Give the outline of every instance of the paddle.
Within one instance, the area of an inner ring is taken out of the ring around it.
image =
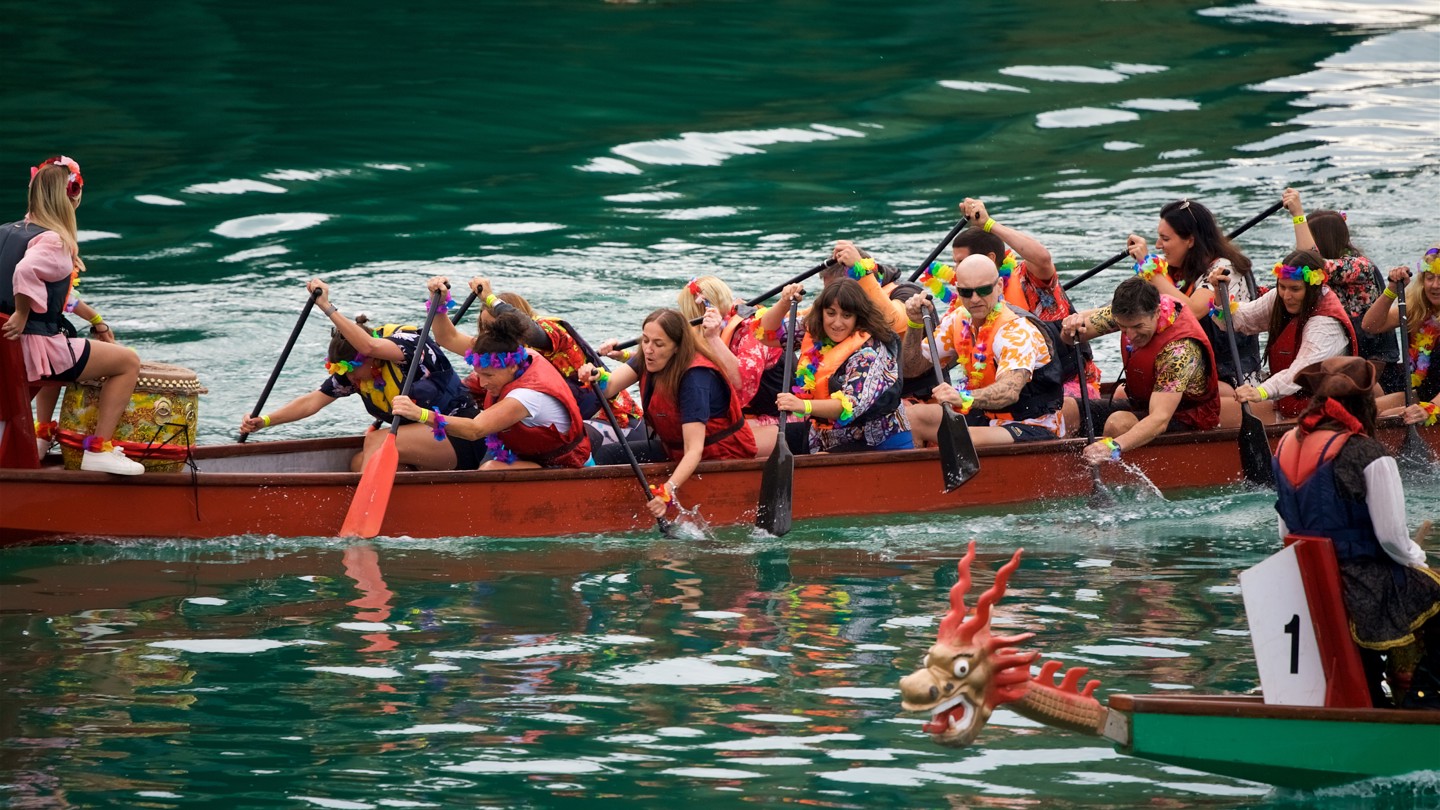
[[[1128,250],[1119,253],[1078,276],[1063,284],[1062,288],[1067,291],[1082,283],[1095,275],[1117,263],[1128,256]],[[1283,207],[1283,202],[1276,202],[1228,234],[1226,239],[1234,240],[1254,226],[1272,215]]]
[[[1434,455],[1420,435],[1415,424],[1406,425],[1406,433],[1397,460],[1414,467],[1426,469],[1431,468],[1435,462]],[[1416,404],[1417,398],[1414,390],[1410,360],[1407,309],[1403,288],[1397,299],[1401,348],[1405,386],[1405,403],[1407,407]]]
[[[931,264],[940,253],[959,233],[967,224],[967,220],[962,218],[947,234],[922,262],[918,268],[911,274],[909,281],[914,282],[929,268]]]
[[[378,535],[386,512],[399,461],[395,437],[402,419],[393,415],[391,426],[382,444],[367,460],[339,535],[348,538],[372,538]],[[416,345],[400,391],[401,395],[408,396],[420,369],[433,321],[441,309],[443,290],[437,290],[430,296],[429,311],[416,341]]]
[[[834,259],[829,259],[824,262],[767,291],[744,302],[746,306],[756,306],[777,295],[787,286],[804,281],[821,272],[834,263]],[[613,348],[616,352],[636,346],[641,339],[637,337],[617,344]],[[704,319],[703,315],[689,321],[690,326],[700,325]]]
[[[629,464],[642,489],[644,501],[648,503],[653,494],[647,479],[615,416],[611,403],[605,393],[594,387],[592,381],[592,387],[595,391],[606,419],[612,428],[623,449]],[[603,360],[599,355],[580,335],[574,328],[566,324],[566,329],[588,360],[598,368],[606,368]],[[657,528],[666,537],[671,537],[671,524],[663,516],[656,518]]]
[[[942,417],[937,436],[941,466],[945,484],[943,491],[947,493],[961,486],[979,471],[978,456],[964,419],[947,404],[942,404]],[[939,356],[934,337],[933,309],[926,305],[922,321],[937,384],[949,384],[939,361]]]
[[[249,416],[253,418],[258,418],[264,405],[274,386],[283,367],[286,362],[311,311],[321,291],[317,288],[308,298],[276,363],[256,403]],[[241,433],[238,438],[239,444],[247,441],[249,433]]]
[[[1275,487],[1274,473],[1271,461],[1272,455],[1263,424],[1251,411],[1248,403],[1241,403],[1242,418],[1238,436],[1238,444],[1242,470],[1245,480],[1254,484],[1271,488]],[[1229,322],[1225,331],[1232,362],[1238,378],[1232,381],[1237,388],[1244,382],[1240,378],[1241,360],[1231,318],[1231,300],[1227,282],[1217,285],[1216,295],[1224,301],[1223,313]]]
[[[779,414],[779,427],[775,446],[763,469],[755,522],[755,526],[777,537],[782,536],[788,532],[792,524],[794,458],[786,440],[786,429],[789,413],[782,410]],[[794,378],[794,344],[797,327],[798,302],[794,302],[788,313],[784,360],[784,375],[785,385],[790,386]]]
[[[451,317],[451,321],[452,325],[458,325],[465,314],[477,298],[477,293],[473,290],[466,298],[458,309]]]
[[[1077,355],[1081,371],[1078,379],[1080,391],[1081,419],[1083,424],[1087,447],[1095,442],[1095,433],[1091,415],[1091,409],[1086,376],[1086,359],[1083,349],[1083,337],[1076,342],[1074,349]],[[1101,508],[1113,506],[1115,502],[1113,495],[1103,483],[1098,465],[1089,465],[1092,479],[1092,490],[1088,503],[1094,508]]]

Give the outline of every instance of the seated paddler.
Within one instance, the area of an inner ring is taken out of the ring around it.
[[[799,351],[791,389],[777,396],[778,409],[803,418],[787,430],[787,442],[794,453],[824,453],[906,449],[914,446],[901,394],[898,342],[888,318],[858,281],[841,277],[825,284],[816,302],[797,323]],[[770,345],[785,345],[787,316],[803,295],[803,286],[794,283],[784,288],[775,306],[765,311],[759,323],[762,340]]]
[[[644,417],[656,436],[646,443],[629,442],[638,460],[678,462],[666,482],[654,485],[655,494],[647,506],[654,515],[663,516],[678,489],[689,479],[702,459],[754,459],[757,445],[742,410],[743,404],[706,343],[699,340],[685,317],[673,309],[656,309],[643,322],[639,352],[611,371],[588,364],[580,369],[579,378],[611,399],[630,386],[639,383]],[[623,464],[627,459],[619,443],[595,449],[596,464]],[[619,359],[606,342],[599,351]]]
[[[426,409],[409,397],[397,396],[392,403],[395,414],[431,429],[435,440],[467,445],[486,459],[478,465],[481,470],[584,466],[589,462],[591,447],[579,408],[564,378],[544,356],[524,343],[532,322],[514,309],[486,319],[465,356],[474,371],[463,383],[483,406],[478,415],[447,415],[435,409]]]
[[[1088,340],[1115,332],[1121,332],[1121,350],[1126,381],[1125,394],[1091,403],[1092,424],[1101,438],[1084,449],[1084,458],[1092,464],[1120,460],[1123,452],[1143,446],[1164,433],[1214,429],[1219,423],[1220,408],[1217,369],[1212,349],[1199,323],[1182,301],[1163,295],[1144,278],[1132,277],[1117,286],[1110,305],[1070,315],[1063,321],[1062,339],[1072,345],[1078,335]]]
[[[963,259],[954,271],[956,306],[939,318],[934,335],[942,366],[957,359],[959,383],[937,385],[932,393],[938,404],[911,404],[907,409],[916,442],[935,442],[942,417],[940,403],[946,403],[965,416],[975,446],[1007,444],[1061,438],[1064,434],[1062,369],[1056,345],[1059,330],[1041,323],[1034,314],[1006,300],[999,271],[988,255],[970,255]],[[915,295],[907,303],[908,330],[904,340],[904,366],[907,377],[934,370],[921,322],[928,308],[935,323],[933,299]]]
[[[329,287],[316,278],[306,284],[310,292],[320,291],[315,304],[329,319],[333,326],[324,364],[329,375],[316,390],[303,395],[269,413],[259,416],[242,418],[240,433],[248,433],[310,417],[339,399],[357,394],[368,415],[385,424],[393,421],[392,403],[400,393],[410,362],[421,362],[419,373],[412,386],[410,398],[427,410],[434,409],[447,417],[473,415],[476,406],[446,357],[432,339],[418,346],[419,329],[411,325],[385,324],[372,329],[365,314],[347,319],[329,299]],[[395,434],[400,463],[421,470],[452,470],[464,462],[464,449],[457,457],[457,448],[449,441],[436,442],[429,426],[405,423]],[[365,459],[384,442],[385,430],[368,430],[363,450],[352,459],[351,470],[362,470]],[[434,319],[436,323],[447,320],[442,316]]]
[[[1377,398],[1377,404],[1382,416],[1401,414],[1407,424],[1435,426],[1440,419],[1440,371],[1433,364],[1440,341],[1440,245],[1429,248],[1417,264],[1418,272],[1412,280],[1411,268],[1400,266],[1390,270],[1388,284],[1363,317],[1362,328],[1373,334],[1392,335],[1400,323],[1398,308],[1393,305],[1403,297],[1407,311],[1406,333],[1402,337],[1416,403],[1407,406],[1403,390]]]
[[[1407,529],[1404,489],[1395,460],[1374,437],[1376,412],[1373,396],[1377,370],[1369,361],[1355,357],[1336,357],[1299,369],[1294,380],[1308,403],[1296,426],[1279,441],[1274,458],[1280,536],[1295,534],[1330,538],[1340,570],[1341,588],[1353,641],[1359,646],[1374,706],[1440,707],[1440,574],[1428,567],[1421,543],[1429,526],[1423,526],[1412,540]],[[1389,684],[1390,698],[1380,689],[1381,674]]]

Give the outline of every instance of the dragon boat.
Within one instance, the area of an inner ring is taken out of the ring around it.
[[[1372,708],[1356,648],[1349,640],[1347,618],[1338,597],[1339,572],[1328,539],[1288,538],[1285,549],[1240,576],[1264,695],[1110,695],[1104,704],[1096,696],[1099,680],[1084,680],[1088,669],[1040,659],[1040,652],[1020,649],[1035,633],[1002,636],[990,633],[991,610],[1003,595],[1023,553],[1016,550],[968,615],[964,599],[970,588],[975,542],[959,562],[959,580],[950,592],[950,607],[920,669],[900,680],[902,709],[932,715],[923,728],[937,744],[959,749],[974,743],[998,706],[1054,728],[1107,739],[1119,753],[1214,774],[1305,791],[1368,779],[1440,770],[1440,710]]]

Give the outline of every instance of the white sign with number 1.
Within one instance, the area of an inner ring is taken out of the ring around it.
[[[1265,702],[1269,704],[1307,706],[1325,706],[1327,684],[1295,548],[1293,544],[1240,574],[1241,589]]]

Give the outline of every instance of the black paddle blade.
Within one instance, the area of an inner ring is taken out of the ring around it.
[[[1102,481],[1098,468],[1091,466],[1092,490],[1086,500],[1090,508],[1101,509],[1112,507],[1117,503],[1113,492]]]
[[[755,526],[775,536],[782,536],[790,530],[792,521],[793,479],[794,457],[787,444],[782,426],[775,448],[767,460],[763,470]]]
[[[1242,472],[1246,481],[1253,484],[1270,488],[1276,488],[1272,463],[1272,455],[1263,424],[1246,408],[1242,416],[1238,440]]]
[[[1405,438],[1397,456],[1397,461],[1408,468],[1419,470],[1434,470],[1436,460],[1432,450],[1424,441],[1415,425],[1408,425]]]
[[[965,420],[948,405],[942,405],[942,418],[937,437],[944,482],[944,492],[948,493],[960,487],[978,472],[979,468],[978,454],[969,435]]]

